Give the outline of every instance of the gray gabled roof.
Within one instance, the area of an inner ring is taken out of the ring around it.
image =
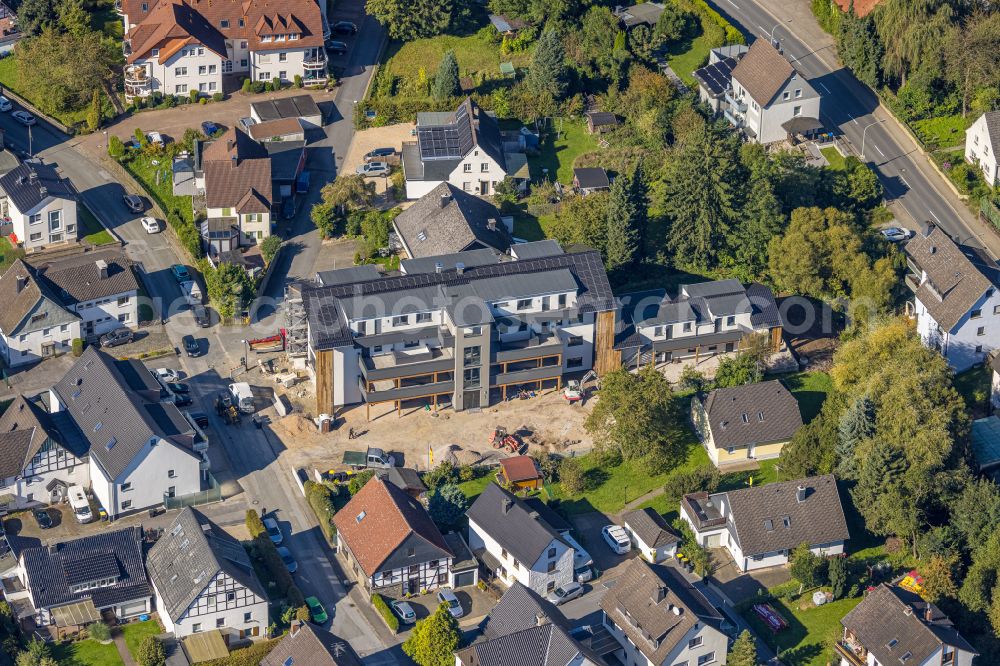
[[[47,440],[60,441],[59,433],[46,412],[38,404],[18,394],[0,416],[0,479],[20,476],[31,460],[40,450]]]
[[[251,105],[262,122],[287,118],[299,118],[320,115],[321,111],[312,96],[305,94],[285,98],[255,102]]]
[[[558,255],[564,253],[558,242],[552,239],[545,239],[543,240],[516,244],[511,246],[510,251],[511,255],[518,260],[523,260],[534,259]]]
[[[0,303],[5,304],[0,310],[0,329],[8,336],[25,331],[31,331],[79,320],[78,316],[66,309],[47,281],[40,279],[33,268],[21,259],[16,259],[0,277]],[[33,322],[28,319],[29,314],[34,318],[40,311],[44,311],[46,316]]]
[[[501,220],[499,210],[490,202],[444,182],[437,186],[395,218],[394,226],[413,259],[453,253],[482,246],[491,247],[505,252],[511,243],[511,238]]]
[[[294,626],[260,662],[260,666],[361,666],[362,662],[353,649],[346,641],[325,630],[310,623],[300,623],[298,626]]]
[[[530,567],[540,558],[554,540],[566,545],[559,533],[536,512],[532,511],[520,498],[505,490],[495,483],[490,483],[467,511],[467,517],[485,531],[502,547],[525,566]]]
[[[160,387],[140,360],[117,360],[108,354],[89,346],[62,379],[53,388],[61,402],[90,443],[90,452],[111,479],[115,479],[130,466],[135,457],[154,439],[161,439],[196,457],[191,450],[195,433],[174,404],[160,403]]]
[[[662,516],[650,507],[625,513],[622,517],[622,522],[628,526],[646,545],[652,548],[657,548],[679,542],[680,538],[670,529]]]
[[[241,543],[195,509],[186,508],[179,513],[160,539],[149,551],[147,563],[150,578],[165,606],[159,610],[167,613],[172,620],[177,621],[219,573],[226,574],[264,601],[267,597],[254,571],[249,556]]]
[[[760,106],[766,107],[795,72],[794,66],[765,39],[756,39],[732,71],[732,79],[736,80]]]
[[[0,187],[7,195],[21,213],[26,213],[40,204],[50,197],[76,200],[76,192],[67,180],[62,178],[53,166],[40,163],[23,163],[0,177]]]
[[[802,425],[802,421],[797,401],[778,379],[746,385],[716,389],[701,399],[706,412],[714,444],[717,448],[744,447],[757,444],[788,441]]]
[[[33,265],[40,279],[47,281],[52,293],[57,294],[63,304],[74,304],[117,295],[138,291],[139,287],[132,263],[121,250],[113,249],[103,251],[65,256],[47,260],[42,257],[36,260],[30,258],[26,260]],[[106,265],[106,275],[102,278],[97,261],[103,261]]]
[[[1000,155],[1000,111],[990,111],[984,113],[985,122],[989,141],[994,155]]]

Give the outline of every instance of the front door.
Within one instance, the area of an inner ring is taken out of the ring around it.
[[[489,181],[480,181],[480,195],[485,196],[489,194]]]
[[[463,403],[464,409],[472,409],[481,407],[480,396],[480,391],[478,390],[466,391],[464,392]]]
[[[412,578],[407,581],[406,586],[406,593],[413,595],[417,594],[419,591],[419,578]]]

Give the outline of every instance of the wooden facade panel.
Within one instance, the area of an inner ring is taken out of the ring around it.
[[[600,376],[621,366],[621,352],[614,350],[615,324],[616,313],[612,311],[596,313],[596,327],[594,349],[594,369]]]
[[[333,352],[330,350],[316,351],[315,362],[316,390],[316,404],[317,414],[334,414],[334,408],[334,369]]]

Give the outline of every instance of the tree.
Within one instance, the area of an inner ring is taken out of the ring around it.
[[[371,0],[366,6],[367,11],[378,19],[386,28],[390,36],[394,39],[404,41],[435,36],[444,32],[451,23],[454,6],[452,0]]]
[[[459,67],[453,50],[449,50],[444,55],[439,65],[437,73],[434,80],[433,93],[433,97],[438,100],[446,100],[461,93],[459,77]]]
[[[643,24],[633,27],[628,36],[628,42],[629,48],[634,56],[639,60],[645,63],[651,63],[667,41],[664,35],[655,29]]]
[[[18,8],[17,15],[17,21],[18,29],[24,37],[32,37],[41,33],[44,28],[54,26],[58,17],[54,0],[23,0]]]
[[[261,254],[266,266],[269,266],[278,253],[282,245],[281,237],[277,235],[270,235],[261,242],[260,247]]]
[[[758,382],[763,379],[763,368],[758,359],[754,355],[747,353],[740,353],[734,356],[726,356],[719,362],[714,381],[715,388],[735,387]]]
[[[120,55],[111,43],[103,40],[100,34],[92,31],[79,34],[60,32],[53,27],[46,27],[37,36],[19,41],[14,56],[17,60],[18,83],[25,89],[36,90],[41,93],[34,100],[43,112],[55,113],[86,108],[91,102],[94,91],[102,89],[106,81],[114,75],[113,69]],[[87,63],[87,67],[81,67],[79,63]]]
[[[310,214],[310,218],[320,233],[321,239],[332,236],[337,226],[337,215],[334,205],[321,201],[313,205]]]
[[[609,196],[607,216],[607,241],[605,251],[605,264],[609,272],[632,265],[636,259],[639,247],[640,229],[644,224],[647,204],[641,183],[635,184],[636,176],[641,181],[642,175],[640,170],[631,177],[621,173],[611,185]]]
[[[429,498],[428,511],[433,521],[443,530],[454,528],[464,514],[468,505],[468,499],[458,486],[451,483],[440,485]]]
[[[32,638],[28,644],[26,650],[18,654],[16,660],[17,666],[55,666],[56,662],[51,656],[51,652],[48,644],[37,638]]]
[[[939,555],[932,555],[927,563],[920,566],[920,572],[924,580],[921,593],[923,598],[932,603],[938,604],[945,599],[953,599],[957,597],[958,589],[954,581],[954,572],[958,562],[958,558],[954,556],[946,557]]]
[[[573,197],[563,201],[556,215],[550,231],[552,237],[562,245],[582,244],[598,250],[604,255],[607,247],[608,217],[610,200],[608,192],[599,192],[583,197]]]
[[[949,29],[943,48],[946,64],[945,75],[958,90],[962,101],[962,115],[966,115],[970,105],[976,107],[974,97],[981,91],[995,91],[1000,83],[1000,64],[997,60],[1000,49],[1000,15],[996,12],[975,12],[960,25],[954,25]],[[988,106],[985,110],[992,110],[993,106]]]
[[[369,469],[357,473],[351,476],[348,486],[349,493],[353,496],[359,492],[374,476],[374,471]]]
[[[119,137],[110,134],[108,141],[108,151],[110,156],[117,159],[123,156],[125,152],[124,144]]]
[[[790,572],[793,578],[800,582],[799,595],[807,587],[811,588],[819,584],[823,562],[822,558],[811,552],[807,543],[802,543],[793,550],[790,556]]]
[[[374,192],[374,183],[368,183],[363,176],[356,174],[348,174],[339,176],[321,189],[322,202],[338,210],[344,216],[349,212],[370,206]]]
[[[457,621],[452,615],[446,603],[441,603],[434,614],[416,623],[409,638],[402,644],[403,651],[419,666],[452,666],[455,662],[454,652],[459,647],[461,635]]]
[[[742,281],[753,281],[762,279],[767,271],[770,241],[782,232],[787,221],[781,210],[781,204],[776,195],[771,181],[765,176],[752,176],[742,209],[740,222],[732,231],[728,244],[732,249],[726,265]]]
[[[582,466],[579,460],[574,457],[567,457],[562,460],[559,467],[559,481],[564,491],[570,494],[577,494],[583,492],[586,488],[586,477]]]
[[[797,430],[789,443],[783,447],[780,456],[780,477],[785,480],[792,480],[814,475],[832,473],[835,463],[841,398],[835,395],[829,395],[824,403],[818,416]]]
[[[136,657],[139,666],[163,666],[166,661],[166,652],[163,643],[154,636],[148,635],[141,640]]]
[[[862,212],[875,207],[881,202],[883,194],[883,187],[872,169],[852,155],[845,159],[845,170],[837,171],[834,183],[834,193],[838,198],[838,204],[842,209]]]
[[[202,271],[204,276],[209,297],[223,319],[231,319],[248,299],[252,293],[253,287],[245,270],[240,266],[221,261],[216,269],[206,265]]]
[[[59,0],[56,10],[57,10],[59,26],[65,31],[79,37],[91,32],[90,21],[90,16],[84,6],[82,0]]]
[[[951,504],[951,523],[963,538],[968,551],[974,553],[987,541],[989,536],[1000,524],[1000,491],[996,483],[988,479],[974,479],[967,483],[958,497]]]
[[[261,534],[265,533],[266,529],[263,524],[261,517],[255,509],[249,509],[246,513],[245,522],[248,532],[252,538],[255,538]]]
[[[510,214],[515,210],[519,195],[518,188],[514,179],[508,176],[496,183],[494,189],[493,200],[503,214]]]
[[[875,28],[874,22],[870,16],[858,17],[854,11],[852,3],[850,10],[842,15],[836,37],[838,52],[845,65],[863,82],[873,88],[878,89],[882,81],[882,70],[881,66],[883,51],[883,47]]]
[[[828,562],[828,577],[831,588],[831,592],[834,599],[838,599],[843,598],[847,590],[848,578],[848,572],[847,561],[845,557],[832,557]]]
[[[567,71],[565,60],[565,52],[558,34],[553,29],[546,29],[542,33],[537,44],[525,82],[528,88],[537,93],[545,94],[556,100],[562,99],[568,89]]]
[[[739,634],[730,651],[726,662],[728,666],[758,666],[759,663],[757,655],[756,643],[753,637],[748,630],[744,630]]]
[[[836,473],[839,479],[851,479],[855,478],[857,471],[856,451],[860,442],[872,437],[875,432],[875,410],[874,403],[866,396],[861,396],[855,400],[843,414],[840,420],[838,434]]]

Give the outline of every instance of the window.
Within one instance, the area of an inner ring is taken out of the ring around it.
[[[549,561],[547,565],[547,573],[553,573],[556,569],[556,562],[554,561]]]
[[[131,500],[126,500],[121,503],[121,509],[123,510],[127,510],[131,508],[132,504]]]
[[[726,326],[734,326],[736,322],[735,321],[735,316],[727,316],[726,319]]]
[[[230,24],[229,20],[227,19],[222,19],[220,22],[220,28],[224,29],[229,28]]]
[[[573,358],[567,359],[566,366],[568,368],[579,368],[583,366],[583,358],[582,357],[578,358]]]
[[[263,81],[268,81],[271,79],[270,72],[265,71],[262,71],[258,72],[258,80]]]
[[[278,55],[278,62],[286,62],[287,60],[287,53],[281,51]]]
[[[225,618],[220,617],[216,619],[216,626],[217,628],[221,628],[225,626]]]
[[[782,521],[785,528],[790,528],[790,517],[788,516],[782,516]]]
[[[485,173],[489,172],[489,163],[481,163],[481,173]]]
[[[692,328],[692,326],[691,322],[684,322],[682,326],[682,331],[685,332],[691,332]]]
[[[480,384],[480,368],[469,368],[464,370],[463,374],[464,378],[465,388],[477,388]]]
[[[982,353],[983,350],[982,345],[977,345],[975,348],[975,353]]]
[[[29,237],[31,241],[40,241],[42,237],[41,232],[34,232],[36,233],[31,233]]]
[[[127,313],[123,314],[118,315],[118,321],[121,323],[126,323],[130,321],[131,317],[131,315]]]
[[[557,549],[553,547],[549,549],[547,555],[550,559],[556,557],[557,551]]]
[[[209,74],[215,74],[217,71],[217,66],[213,64],[208,66],[208,70]]]
[[[394,316],[392,320],[393,326],[401,326],[409,324],[409,315],[402,315],[400,316]]]
[[[567,294],[558,294],[558,308],[565,308],[567,305]]]
[[[278,78],[282,80],[286,80],[288,79],[287,75],[287,71],[283,70],[282,70],[278,72]]]
[[[743,422],[745,423],[749,423],[749,414],[747,413],[742,413],[741,417]]]
[[[516,310],[520,311],[522,310],[526,310],[532,307],[532,299],[522,299],[517,301],[516,306]]]
[[[33,225],[36,224],[40,224],[42,221],[42,217],[41,213],[37,213],[29,216],[29,224]]]
[[[192,632],[195,633],[201,632],[202,627],[201,623],[194,623],[192,626]]]
[[[199,47],[198,49],[197,47],[197,55],[199,56],[203,56],[205,52],[205,50],[203,47]],[[192,53],[193,55],[193,50]]]
[[[764,526],[766,531],[770,532],[774,530],[773,520],[769,519],[765,519],[764,522]],[[689,647],[691,647],[690,644]]]
[[[199,75],[205,75],[207,72],[207,66],[203,65],[199,66],[198,71]]]
[[[175,85],[175,93],[187,93],[188,89],[188,88],[187,84],[177,84],[179,85]]]
[[[503,559],[507,559],[508,555],[508,553],[505,548],[502,548],[501,551],[501,558]]]
[[[469,163],[465,163],[463,166],[463,172],[467,173],[471,173],[472,171],[472,165]]]
[[[786,101],[790,99],[790,94],[788,91],[784,91],[782,97],[783,100]]]
[[[985,327],[978,327],[977,330],[977,336],[983,336],[985,333]]]
[[[427,323],[431,321],[432,317],[431,313],[425,313],[418,313],[416,316],[416,323],[420,324],[421,323]]]
[[[697,660],[697,666],[704,666],[705,664],[709,664],[715,662],[715,651],[708,653],[704,655],[699,656]]]
[[[555,581],[549,581],[546,587],[546,591],[549,592],[553,591],[555,588]]]
[[[174,469],[169,469],[167,473],[168,478],[176,478],[176,474]]]
[[[465,349],[464,352],[464,366],[479,366],[481,363],[481,346],[473,346]]]
[[[244,613],[244,623],[249,623],[253,621],[253,617],[251,612],[246,612],[248,613]]]
[[[131,490],[131,486],[132,486],[131,482],[127,482],[122,484],[121,483],[120,490],[123,492],[127,492]]]
[[[981,317],[982,315],[982,310],[980,309],[976,309],[971,311],[970,315],[970,319],[977,319]]]
[[[513,570],[517,571],[518,570],[519,570],[521,565],[520,564],[515,558],[513,561]]]
[[[294,33],[289,35],[289,41],[296,41],[300,38],[298,33]]]
[[[236,593],[231,591],[226,593],[226,601],[230,602],[235,601],[236,597]]]
[[[800,106],[796,106],[794,107],[793,108],[793,117],[796,117],[801,115],[802,107]],[[714,657],[714,652],[713,655]]]
[[[468,327],[464,329],[464,337],[468,338],[471,337],[478,337],[482,335],[482,326],[474,326],[472,327]]]
[[[471,190],[471,183],[467,181],[463,181],[463,191],[470,192]]]
[[[207,87],[207,83],[205,82],[201,82],[203,83],[199,83],[199,91],[206,92],[208,88]]]
[[[175,76],[186,76],[187,74],[187,68],[185,67],[175,67]]]
[[[567,341],[567,346],[571,347],[583,345],[584,341],[581,336],[570,336]]]
[[[796,89],[795,92],[795,98],[801,98],[802,93],[801,89]]]

